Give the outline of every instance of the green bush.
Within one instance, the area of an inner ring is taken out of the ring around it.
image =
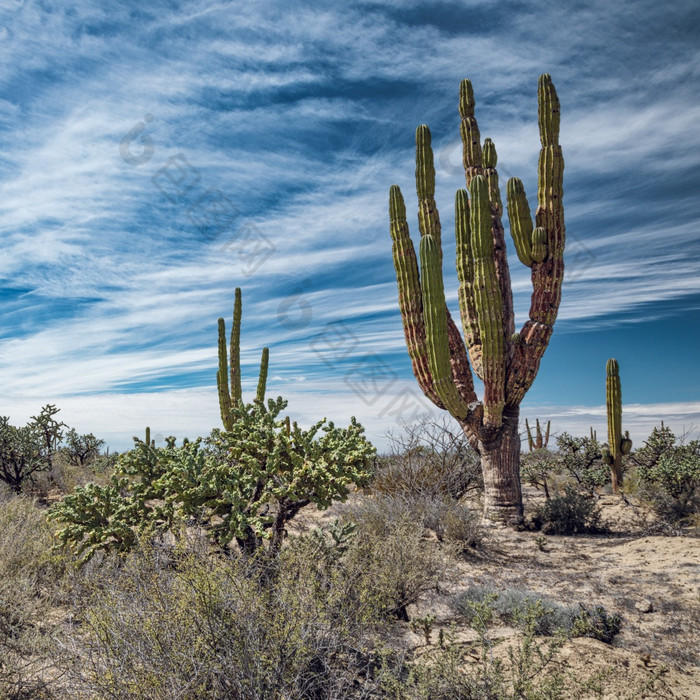
[[[602,532],[601,517],[601,511],[591,497],[581,494],[573,486],[567,486],[564,494],[557,495],[536,508],[535,521],[540,524],[543,532],[556,535],[566,535]]]
[[[244,552],[253,554],[268,542],[272,551],[278,551],[288,522],[309,502],[326,509],[334,500],[345,500],[352,485],[362,485],[369,479],[375,450],[364,437],[364,429],[353,419],[348,429],[339,429],[324,420],[305,430],[278,417],[287,403],[280,398],[264,406],[261,402],[231,409],[234,420],[231,431],[215,430],[207,441],[197,440],[175,447],[175,438],[167,438],[165,447],[159,448],[136,439],[135,449],[120,456],[110,481],[106,486],[89,484],[69,495],[51,509],[49,517],[62,525],[58,533],[62,545],[69,547],[85,561],[99,551],[129,552],[140,539],[158,538],[167,533],[179,537],[187,526],[195,525],[204,529],[213,544],[225,551],[234,540]]]
[[[18,427],[10,425],[8,417],[0,417],[0,480],[17,493],[21,491],[26,482],[31,481],[37,473],[50,470],[62,436],[62,427],[66,425],[57,421],[53,418],[60,410],[48,403],[40,412],[38,416],[33,416],[26,426]]]
[[[637,476],[642,487],[640,494],[650,502],[662,520],[675,524],[690,522],[700,514],[700,440],[695,440],[685,444],[677,444],[677,437],[664,424],[659,428],[655,427],[645,445],[634,453],[633,459],[637,466]]]

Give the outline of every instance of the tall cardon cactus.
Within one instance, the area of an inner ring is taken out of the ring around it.
[[[531,428],[527,419],[525,421],[528,443],[530,452],[548,447],[550,434],[551,422],[552,421],[548,420],[545,434],[543,434],[539,419],[537,417],[536,422],[535,434],[534,437]]]
[[[222,421],[226,430],[231,430],[233,426],[233,420],[230,409],[242,401],[241,375],[240,362],[240,334],[242,310],[241,292],[240,288],[236,288],[235,293],[232,328],[230,338],[230,389],[229,385],[229,364],[227,353],[226,333],[225,322],[223,318],[218,318],[218,356],[219,364],[217,374],[217,384]],[[262,353],[259,378],[255,401],[260,402],[264,401],[269,359],[269,349],[264,347]]]
[[[424,124],[416,130],[416,180],[420,236],[420,265],[409,233],[403,196],[398,186],[391,186],[389,207],[393,252],[405,337],[415,376],[423,392],[435,405],[450,412],[480,454],[485,484],[485,516],[506,521],[523,515],[519,470],[520,450],[519,405],[534,380],[550,338],[559,307],[564,271],[563,257],[565,234],[562,201],[563,158],[559,143],[559,102],[549,74],[540,76],[538,90],[541,149],[538,170],[538,207],[533,222],[522,182],[514,177],[507,182],[507,203],[511,234],[519,260],[530,269],[533,289],[529,317],[518,334],[515,330],[513,300],[502,219],[503,211],[496,168],[497,154],[490,138],[482,144],[474,112],[474,98],[471,82],[465,79],[460,86],[461,133],[467,189],[455,193],[456,269],[459,285],[458,297],[464,338],[460,333],[446,305],[442,274],[441,224],[434,197],[435,177],[430,131]],[[484,382],[484,398],[477,401],[471,370]]]
[[[611,479],[613,492],[618,494],[623,481],[622,464],[622,456],[630,453],[632,446],[632,441],[629,436],[629,431],[622,435],[622,410],[621,387],[619,372],[619,365],[617,360],[610,358],[606,366],[606,397],[608,432],[608,447],[603,449],[603,460],[611,467]]]

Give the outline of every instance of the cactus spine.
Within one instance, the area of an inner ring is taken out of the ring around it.
[[[611,467],[612,490],[618,494],[623,481],[622,466],[622,457],[631,451],[632,443],[628,431],[622,436],[622,410],[621,387],[619,372],[619,365],[617,360],[610,358],[607,363],[606,370],[606,399],[608,430],[608,447],[603,453],[604,462]]]
[[[231,430],[233,426],[233,420],[231,416],[231,409],[242,401],[240,357],[240,333],[242,310],[241,289],[236,287],[235,294],[232,328],[230,338],[230,389],[229,385],[229,361],[227,355],[226,333],[225,322],[223,318],[218,318],[218,359],[217,386],[219,398],[221,418],[226,430]],[[269,349],[264,347],[262,353],[259,378],[255,400],[262,403],[264,399],[267,378],[269,357]]]
[[[502,218],[503,209],[498,181],[496,148],[489,138],[482,145],[474,110],[474,95],[470,80],[461,81],[459,100],[466,188],[457,192],[455,202],[456,268],[459,284],[458,298],[463,332],[463,339],[446,306],[442,274],[441,224],[434,197],[435,177],[430,130],[423,124],[416,130],[416,184],[420,236],[420,266],[409,234],[404,200],[398,185],[391,186],[389,202],[392,249],[405,337],[415,376],[423,392],[438,407],[449,411],[461,425],[473,446],[481,453],[486,490],[485,513],[489,517],[500,519],[522,516],[522,500],[519,476],[520,439],[518,431],[519,405],[536,375],[551,335],[560,300],[563,277],[564,222],[562,203],[563,160],[558,142],[559,102],[549,75],[542,75],[538,85],[538,114],[541,148],[538,166],[538,207],[533,220],[521,180],[510,178],[506,190],[511,233],[520,261],[530,268],[533,288],[529,317],[519,333],[515,332],[513,302]],[[484,399],[478,402],[473,385],[472,370],[484,383]],[[546,445],[549,435],[544,440],[537,422],[538,442]]]

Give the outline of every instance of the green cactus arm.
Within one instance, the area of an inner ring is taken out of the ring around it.
[[[489,190],[489,198],[496,213],[500,220],[503,213],[503,207],[500,193],[498,175],[496,168],[497,160],[497,154],[494,143],[490,138],[486,138],[483,145],[482,156],[483,154],[483,174],[487,181]]]
[[[531,254],[534,262],[540,263],[543,262],[547,254],[547,237],[545,229],[538,227],[533,230],[532,235],[532,243]]]
[[[263,404],[265,394],[269,360],[269,349],[265,346],[262,351],[259,378],[256,395],[256,401]]]
[[[416,132],[416,188],[418,199],[418,212],[420,236],[431,235],[436,243],[440,261],[442,263],[441,230],[439,214],[434,197],[435,185],[435,173],[430,130],[426,125],[420,125]],[[473,381],[463,341],[446,305],[445,306],[447,323],[449,354],[453,382],[464,402],[469,403],[476,400],[473,387]]]
[[[232,425],[231,412],[231,398],[229,390],[228,375],[228,367],[226,337],[225,322],[223,318],[218,318],[218,360],[219,364],[217,374],[217,389],[219,398],[220,410],[222,421],[226,430],[230,430]]]
[[[498,184],[498,175],[496,170],[497,156],[495,146],[489,138],[485,140],[483,150],[480,143],[480,135],[477,121],[474,114],[475,103],[471,81],[464,79],[460,85],[459,108],[461,120],[460,130],[463,148],[463,162],[467,187],[470,188],[474,176],[483,175],[488,183],[495,266],[501,294],[502,319],[504,339],[509,338],[515,330],[511,281],[508,265],[504,231],[501,220],[502,206]]]
[[[459,283],[458,295],[463,332],[472,368],[478,377],[483,380],[482,351],[476,304],[474,297],[474,287],[471,243],[470,210],[467,190],[457,190],[455,199],[456,266]]]
[[[398,288],[399,305],[407,348],[412,364],[413,372],[423,393],[439,408],[445,408],[433,387],[433,380],[429,367],[425,337],[425,326],[423,314],[423,305],[416,253],[410,237],[404,200],[399,187],[392,184],[389,197],[390,227],[392,242],[392,253]]]
[[[434,383],[435,390],[447,410],[457,419],[465,419],[469,412],[469,406],[462,398],[453,381],[450,357],[446,309],[439,247],[433,236],[428,233],[421,238],[420,247],[421,276],[427,352],[429,364]]]
[[[541,263],[533,260],[531,267],[532,291],[529,317],[520,333],[523,342],[515,348],[508,370],[506,381],[506,403],[520,403],[533,382],[552,333],[561,299],[561,291],[564,275],[563,253],[565,240],[565,231],[562,201],[563,193],[563,159],[558,141],[559,121],[559,101],[549,75],[545,74],[540,77],[538,85],[538,120],[542,146],[538,166],[538,207],[535,218],[536,226],[546,231],[546,256]]]
[[[559,100],[549,75],[545,74],[540,77],[538,88],[539,105],[538,118],[542,146],[538,164],[538,207],[536,213],[536,226],[545,230],[546,236],[547,258],[541,263],[533,265],[532,270],[533,291],[530,312],[530,320],[553,325],[557,315],[560,302],[564,271],[563,255],[565,239],[565,231],[562,201],[563,193],[563,170],[564,164],[561,148],[558,142],[559,130]]]
[[[471,81],[465,79],[461,81],[459,94],[460,130],[463,148],[463,164],[468,188],[473,177],[483,173],[483,156],[478,125],[474,113],[475,101]]]
[[[421,236],[430,235],[434,237],[442,260],[441,241],[441,228],[438,210],[434,197],[435,189],[435,173],[433,152],[431,146],[431,136],[429,128],[425,125],[420,125],[416,131],[416,187],[418,198],[418,212],[419,228]]]
[[[514,318],[512,288],[505,239],[505,234],[501,218],[503,209],[498,182],[498,174],[496,169],[497,157],[495,146],[490,138],[484,141],[483,160],[483,175],[488,185],[489,200],[491,205],[491,222],[494,250],[494,260],[496,273],[500,287],[503,311],[503,333],[505,338],[509,339],[515,331]]]
[[[510,231],[518,257],[524,265],[531,267],[534,262],[531,252],[531,244],[533,224],[529,206],[522,181],[515,177],[509,179],[506,190],[507,194],[507,207]]]
[[[551,424],[551,420],[548,420],[547,425],[546,432],[544,440],[544,447],[547,447],[549,443]]]
[[[230,359],[231,399],[233,404],[237,404],[242,401],[241,369],[240,366],[240,336],[242,309],[241,289],[236,287],[235,295],[232,327],[230,341]]]
[[[491,228],[491,206],[488,193],[488,186],[483,176],[476,175],[472,180],[470,187],[471,200],[470,221],[474,277],[474,295],[482,344],[483,378],[485,388],[484,399],[484,420],[488,427],[500,427],[505,399],[505,340],[503,332],[503,303],[494,257],[494,244]]]

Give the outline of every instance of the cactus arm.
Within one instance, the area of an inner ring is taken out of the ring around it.
[[[483,175],[487,182],[489,199],[491,206],[491,226],[493,239],[495,268],[500,287],[503,310],[503,333],[505,338],[509,339],[515,331],[512,288],[508,263],[504,228],[501,220],[503,209],[498,182],[498,174],[496,169],[497,157],[496,149],[491,139],[485,139],[483,153]]]
[[[548,447],[550,435],[551,424],[551,420],[548,420],[544,442],[544,447]]]
[[[539,263],[543,262],[547,253],[547,236],[544,228],[538,227],[533,230],[532,237],[532,242],[531,253],[533,261]]]
[[[446,308],[439,247],[433,236],[427,233],[421,238],[420,251],[422,289],[427,351],[428,359],[435,390],[445,407],[455,418],[465,419],[469,413],[469,406],[461,397],[453,381],[450,359]]]
[[[474,115],[474,109],[475,103],[472,84],[467,78],[460,82],[459,103],[459,109],[461,121],[460,130],[463,147],[463,164],[468,188],[473,177],[483,173],[483,156],[478,125]]]
[[[217,373],[217,387],[219,398],[220,410],[222,421],[226,430],[232,429],[232,421],[230,416],[231,406],[231,397],[229,392],[228,371],[225,322],[223,318],[218,318],[218,357],[219,365]]]
[[[456,264],[458,279],[460,284],[458,294],[464,338],[468,349],[472,368],[479,378],[483,380],[482,350],[474,292],[471,245],[470,212],[467,190],[457,190],[455,201]]]
[[[470,185],[471,203],[470,217],[474,278],[474,297],[476,305],[483,353],[484,409],[484,420],[488,427],[500,427],[505,399],[505,340],[503,332],[503,303],[494,258],[494,245],[491,228],[491,205],[488,194],[488,185],[483,176],[478,175],[473,178]]]
[[[535,218],[537,228],[543,228],[546,234],[545,257],[540,263],[534,260],[531,266],[532,292],[529,317],[520,333],[522,341],[515,349],[508,370],[506,396],[507,403],[520,403],[533,382],[552,333],[560,302],[564,271],[563,253],[565,240],[565,231],[562,201],[563,191],[563,159],[558,141],[559,127],[559,101],[549,75],[545,74],[540,77],[538,85],[538,120],[542,147],[540,153],[538,168],[538,207]],[[530,257],[532,257],[532,238],[530,239]]]
[[[562,203],[563,189],[563,158],[561,148],[558,142],[559,132],[559,101],[549,75],[540,76],[538,87],[539,115],[538,119],[542,146],[538,166],[538,206],[535,218],[537,227],[545,229],[547,256],[543,262],[533,265],[532,271],[533,293],[531,301],[530,320],[553,325],[558,312],[564,273],[563,253],[565,240],[565,229]]]
[[[269,360],[269,349],[265,346],[262,351],[259,378],[255,400],[260,403],[263,403],[265,394]]]
[[[534,451],[535,445],[531,429],[527,417],[525,420],[529,450],[530,452]]]
[[[506,190],[507,194],[507,207],[510,231],[518,257],[524,265],[531,267],[534,262],[531,252],[531,245],[533,225],[529,206],[522,181],[514,177],[509,179]]]
[[[241,288],[235,288],[235,294],[232,329],[230,340],[230,370],[231,388],[230,386],[232,404],[236,404],[242,401],[242,394],[240,360],[240,336],[242,309],[241,292]]]
[[[392,239],[392,252],[398,287],[399,305],[407,348],[412,364],[413,372],[423,393],[439,408],[445,408],[433,387],[433,380],[428,362],[423,311],[423,305],[416,253],[409,234],[404,199],[398,186],[393,185],[390,189],[390,228]]]
[[[541,427],[540,422],[538,417],[536,420],[536,445],[539,450],[543,447],[543,439]]]
[[[418,210],[419,228],[421,236],[431,235],[436,245],[439,257],[441,275],[442,252],[441,243],[441,227],[438,209],[434,198],[435,186],[435,172],[430,130],[426,125],[420,125],[416,131],[416,188],[418,199]],[[452,380],[458,391],[462,402],[470,403],[476,400],[471,373],[463,341],[445,303],[445,312],[447,320],[447,334]]]
[[[418,212],[419,228],[421,236],[432,235],[438,248],[441,260],[442,260],[441,239],[441,228],[438,209],[434,198],[435,186],[435,173],[433,152],[431,146],[431,136],[429,128],[425,125],[420,125],[416,131],[416,186],[418,198]]]

